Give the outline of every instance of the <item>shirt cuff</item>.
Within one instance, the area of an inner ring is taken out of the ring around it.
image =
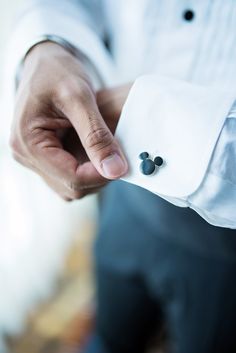
[[[67,14],[57,11],[50,7],[45,8],[43,6],[40,10],[39,8],[30,11],[21,19],[16,27],[16,29],[12,34],[11,39],[8,45],[5,57],[5,67],[8,74],[7,81],[11,81],[14,85],[17,72],[26,54],[33,46],[42,41],[43,37],[48,36],[55,36],[62,39],[70,44],[70,46],[75,48],[85,56],[95,71],[96,71],[102,86],[104,83],[109,84],[114,82],[115,75],[114,64],[105,49],[101,39],[90,27]]]
[[[41,43],[48,42],[52,42],[57,44],[61,46],[69,52],[76,57],[82,62],[85,69],[87,73],[91,80],[91,82],[94,88],[97,89],[101,88],[102,85],[103,87],[103,81],[98,71],[92,64],[91,62],[80,50],[64,39],[55,35],[42,35],[42,36],[34,39],[29,46],[29,48],[25,55],[20,62],[16,71],[16,87],[17,87],[21,79],[22,70],[24,62],[25,57],[32,48],[37,45]]]
[[[216,87],[204,87],[162,76],[154,75],[137,78],[132,88],[123,109],[116,133],[116,137],[120,141],[129,163],[129,173],[122,179],[126,181],[142,187],[180,206],[187,206],[187,197],[197,190],[204,177],[216,143],[228,113],[236,97],[233,93],[224,91]],[[160,167],[156,165],[152,174],[148,175],[143,174],[143,168],[147,162],[138,158],[141,152],[148,152],[150,166],[155,157],[159,156],[163,159],[163,163]]]

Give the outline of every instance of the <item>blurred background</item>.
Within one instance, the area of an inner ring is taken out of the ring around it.
[[[0,0],[0,94],[1,118],[0,141],[0,281],[1,285],[0,296],[0,353],[10,352],[15,353],[27,352],[34,353],[51,353],[63,351],[66,347],[68,352],[73,352],[74,348],[81,339],[84,331],[89,330],[91,323],[93,296],[92,264],[90,258],[90,253],[96,226],[96,206],[95,197],[89,197],[84,200],[68,204],[62,201],[44,185],[40,178],[13,161],[8,146],[8,139],[12,115],[13,103],[7,98],[6,90],[8,73],[5,68],[5,53],[9,37],[16,20],[16,16],[22,9],[24,5],[24,0]]]

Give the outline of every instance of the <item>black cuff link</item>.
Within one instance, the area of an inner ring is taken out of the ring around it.
[[[149,158],[149,153],[147,152],[142,152],[139,156],[139,157],[142,161],[140,167],[141,172],[145,175],[150,175],[154,173],[156,169],[156,167],[158,167],[162,166],[164,162],[162,158],[163,157],[158,156],[154,158],[154,162],[153,160]]]

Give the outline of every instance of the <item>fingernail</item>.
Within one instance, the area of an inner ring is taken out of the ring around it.
[[[104,173],[107,178],[116,178],[121,176],[126,173],[127,169],[127,165],[125,161],[116,153],[113,154],[102,161],[101,165]]]

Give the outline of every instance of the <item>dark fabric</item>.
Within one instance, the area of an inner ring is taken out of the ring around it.
[[[150,248],[154,244],[161,238],[176,244],[180,244],[199,253],[208,257],[219,258],[236,261],[236,231],[224,228],[216,227],[209,224],[191,209],[178,207],[171,204],[157,196],[143,189],[124,182],[118,181],[110,184],[104,191],[102,195],[102,201],[100,205],[99,230],[95,247],[95,255],[100,262],[117,269],[131,272],[143,266],[143,257],[147,256]]]
[[[97,332],[103,341],[108,350],[115,353],[133,353],[131,352],[140,353],[144,352],[148,342],[160,326],[162,315],[160,307],[157,300],[152,299],[142,279],[135,275],[129,276],[105,269],[97,267],[96,277],[97,281]]]
[[[120,182],[114,182],[105,190],[101,205],[101,222],[95,248],[95,265],[97,285],[97,315],[96,336],[103,348],[103,353],[133,353],[144,352],[144,348],[153,332],[158,330],[159,325],[162,320],[167,328],[171,352],[188,353],[236,353],[236,231],[211,226],[190,210],[178,208],[139,188]]]

